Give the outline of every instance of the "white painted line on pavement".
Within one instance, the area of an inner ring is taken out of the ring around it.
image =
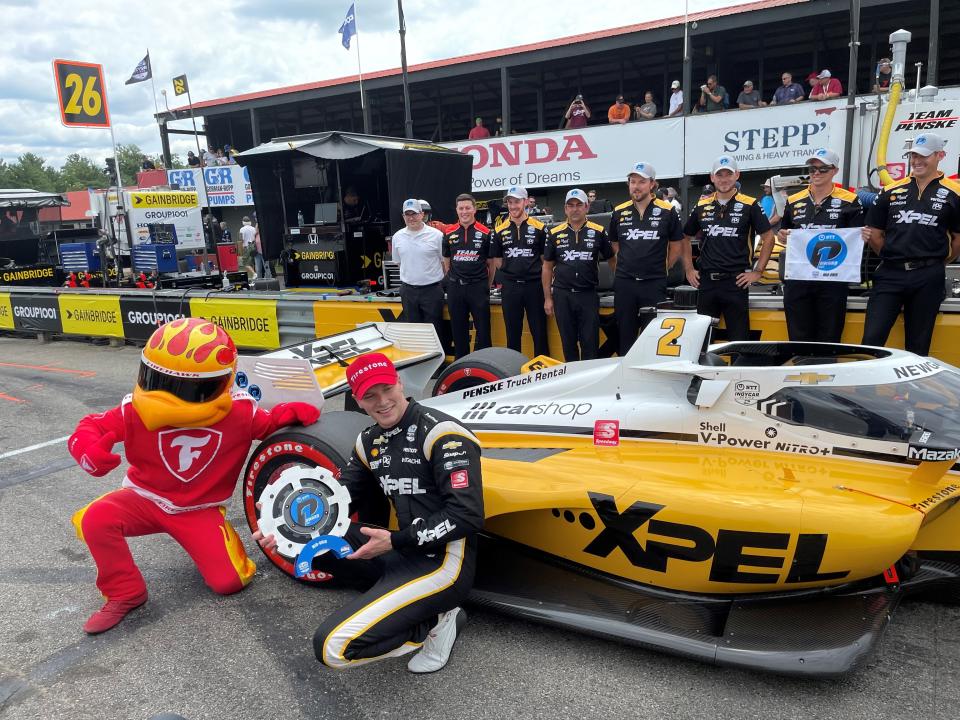
[[[65,436],[63,437],[16,450],[0,454],[0,460],[13,456],[39,449],[64,442],[71,436]]]

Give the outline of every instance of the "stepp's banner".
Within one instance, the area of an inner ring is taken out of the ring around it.
[[[840,228],[836,229],[821,229],[791,230],[787,241],[785,279],[790,280],[804,280],[835,281],[853,283],[861,283],[861,262],[864,243],[862,239],[861,228]]]
[[[515,184],[528,188],[616,182],[625,182],[629,167],[640,159],[655,166],[659,178],[674,178],[682,175],[683,118],[665,118],[651,121],[522,135],[494,137],[485,139],[442,144],[473,156],[473,192],[504,191]]]
[[[198,193],[201,206],[208,206],[216,207],[249,206],[254,204],[252,191],[247,168],[236,165],[226,165],[201,168],[167,170],[168,184],[173,187]],[[204,193],[204,184],[201,180],[201,171],[206,185],[208,204]]]

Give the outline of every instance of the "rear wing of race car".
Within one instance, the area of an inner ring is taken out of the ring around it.
[[[241,357],[238,362],[237,385],[251,392],[261,405],[268,408],[279,402],[298,400],[310,402],[320,407],[324,399],[348,391],[345,370],[356,357],[371,352],[381,352],[393,361],[404,385],[405,391],[415,397],[422,397],[428,382],[444,360],[444,351],[433,324],[421,323],[384,322],[363,324],[352,330],[285,347],[254,357]]]

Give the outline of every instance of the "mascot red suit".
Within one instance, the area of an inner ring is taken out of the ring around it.
[[[218,594],[232,594],[246,587],[256,570],[233,527],[226,521],[224,505],[232,495],[252,441],[266,437],[276,429],[296,423],[307,425],[316,421],[320,411],[306,403],[283,403],[266,412],[245,392],[232,388],[238,351],[222,327],[201,318],[177,319],[156,329],[144,348],[135,390],[117,408],[84,417],[67,443],[70,453],[87,473],[100,477],[117,467],[122,459],[111,451],[116,442],[124,442],[129,466],[120,488],[99,498],[76,513],[72,519],[79,537],[86,543],[97,566],[97,585],[107,603],[87,620],[83,630],[93,635],[110,629],[147,600],[146,585],[124,538],[160,533],[170,534],[192,558],[207,585]]]

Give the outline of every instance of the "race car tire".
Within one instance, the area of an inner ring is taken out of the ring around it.
[[[439,376],[433,389],[433,397],[466,389],[475,386],[518,375],[522,372],[522,368],[529,360],[524,354],[508,348],[492,347],[475,351],[451,363]]]
[[[288,468],[298,466],[310,468],[321,466],[339,476],[339,469],[347,464],[359,433],[371,424],[368,415],[352,412],[324,412],[314,425],[290,427],[276,431],[257,446],[250,458],[243,475],[244,491],[244,512],[251,532],[257,531],[259,526],[256,502],[267,485],[277,480],[282,472]],[[334,578],[328,573],[314,571],[301,578],[296,578],[293,563],[273,549],[266,549],[260,548],[275,567],[291,577],[308,584],[328,583]],[[382,523],[383,518],[354,517],[358,520]]]

